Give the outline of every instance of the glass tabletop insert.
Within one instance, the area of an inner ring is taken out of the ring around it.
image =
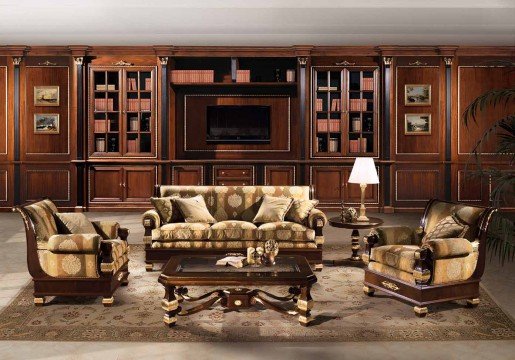
[[[247,273],[251,272],[254,273],[275,273],[296,272],[300,272],[300,271],[295,258],[286,256],[276,258],[276,264],[272,266],[262,266],[248,265],[241,268],[236,268],[230,265],[224,266],[215,265],[217,260],[218,260],[222,257],[205,257],[201,258],[197,257],[187,257],[183,258],[178,267],[177,272],[190,273],[203,272],[221,272],[226,273],[230,272]]]

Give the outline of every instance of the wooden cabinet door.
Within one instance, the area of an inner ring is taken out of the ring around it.
[[[156,166],[124,166],[124,181],[122,185],[124,192],[124,201],[129,202],[138,202],[149,203],[149,198],[153,195],[154,187],[156,183]]]
[[[344,180],[343,182],[344,186],[344,200],[345,204],[361,204],[361,189],[359,184],[347,183],[353,168],[346,168],[343,170]],[[378,204],[378,184],[370,184],[366,186],[365,195],[365,204]]]
[[[194,165],[190,166],[172,166],[172,185],[204,185],[203,176],[203,167],[200,165]]]
[[[274,186],[282,186],[295,185],[295,166],[265,166],[265,185]]]
[[[320,166],[321,167],[315,166],[311,168],[311,182],[314,187],[314,198],[320,201],[320,205],[332,205],[335,207],[340,205],[344,195],[343,189],[344,171],[342,167]]]
[[[123,166],[92,166],[89,171],[89,182],[90,202],[123,202]]]

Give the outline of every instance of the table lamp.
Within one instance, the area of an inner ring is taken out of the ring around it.
[[[365,216],[366,211],[364,203],[365,191],[367,184],[378,184],[379,180],[373,158],[369,157],[360,157],[356,158],[349,178],[347,183],[353,183],[360,184],[361,192],[361,202],[358,220],[359,221],[365,222],[370,220]]]

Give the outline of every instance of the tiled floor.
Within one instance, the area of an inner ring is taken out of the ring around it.
[[[245,343],[241,344],[219,343],[202,343],[198,344],[182,343],[108,343],[104,342],[68,343],[0,341],[0,359],[156,359],[174,358],[187,359],[285,359],[382,359],[480,359],[515,359],[515,341],[474,341],[452,342],[368,342],[364,339],[358,339],[352,343],[331,343],[327,344],[311,343],[308,338],[305,344],[265,343]],[[0,308],[9,303],[30,279],[26,266],[25,236],[21,219],[18,214],[0,213],[0,248],[2,252],[0,259]],[[483,277],[482,285],[507,314],[515,319],[515,280],[513,263],[501,267],[495,262],[487,261],[486,271]],[[87,213],[91,220],[104,218],[117,219],[124,226],[131,230],[130,243],[141,243],[143,232],[139,213]],[[420,214],[381,214],[387,224],[405,224],[417,226]],[[324,229],[327,245],[350,241],[350,230],[336,229],[328,226]]]

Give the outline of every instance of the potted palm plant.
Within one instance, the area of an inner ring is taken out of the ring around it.
[[[493,206],[499,207],[514,199],[515,179],[515,172],[513,168],[515,157],[515,114],[511,113],[496,121],[487,129],[483,133],[473,148],[471,162],[475,164],[474,170],[467,170],[471,177],[483,177],[495,184],[491,194],[491,201]],[[502,265],[506,261],[513,261],[515,252],[514,222],[506,215],[496,213],[489,228],[487,243],[491,256],[497,256]],[[476,98],[463,112],[462,119],[464,125],[468,127],[471,122],[477,123],[478,114],[494,107],[507,106],[515,101],[515,87],[498,89],[491,89]],[[497,141],[495,153],[501,155],[509,166],[508,170],[482,164],[482,156],[484,145],[494,137]],[[499,66],[506,67],[507,73],[512,72],[515,65],[513,61],[500,60],[488,62],[487,66]]]

